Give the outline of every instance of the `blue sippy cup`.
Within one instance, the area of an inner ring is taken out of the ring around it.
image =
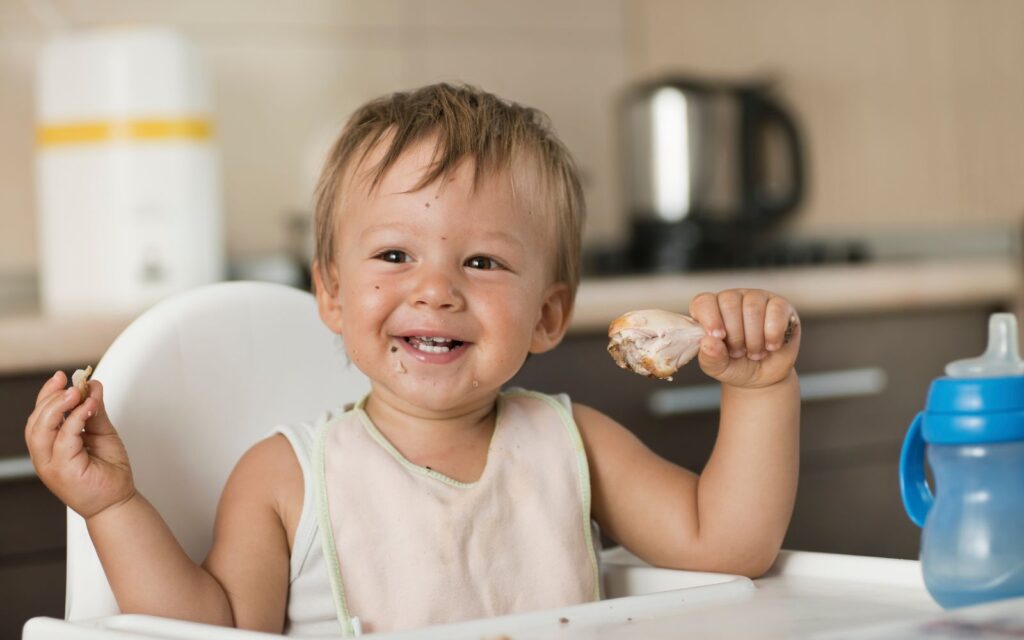
[[[999,312],[990,317],[987,351],[980,357],[952,362],[945,368],[946,376],[932,381],[924,411],[916,415],[907,434],[900,458],[900,486],[905,509],[913,522],[923,527],[920,557],[925,584],[933,598],[945,609],[1005,598],[1024,596],[1024,365],[1019,356],[1015,315]],[[925,450],[937,486],[934,497],[925,478]]]

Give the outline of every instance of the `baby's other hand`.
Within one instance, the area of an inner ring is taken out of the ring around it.
[[[703,326],[708,335],[702,339],[699,360],[701,368],[706,374],[724,384],[750,388],[765,387],[785,379],[793,369],[799,348],[801,333],[800,321],[793,306],[784,298],[767,291],[755,289],[731,289],[716,293],[701,293],[690,302],[690,315]]]
[[[67,505],[86,519],[109,507],[126,501],[134,495],[135,489],[126,449],[106,414],[101,383],[95,380],[89,381],[89,395],[83,399],[82,390],[73,386],[66,389],[67,377],[59,371],[43,385],[38,394],[34,411],[28,418],[25,429],[25,439],[36,473],[49,490]]]

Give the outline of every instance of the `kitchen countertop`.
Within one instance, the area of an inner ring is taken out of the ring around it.
[[[768,289],[788,297],[803,318],[826,315],[881,312],[973,304],[1016,305],[1024,292],[1024,273],[1014,259],[1004,256],[996,258],[972,258],[763,270],[710,272],[584,279],[579,289],[575,313],[570,332],[603,332],[611,320],[628,310],[655,307],[685,312],[691,298],[701,292],[740,287]],[[110,343],[135,316],[128,314],[81,317],[49,317],[32,308],[5,312],[0,309],[0,374],[47,370],[71,364],[95,364]]]

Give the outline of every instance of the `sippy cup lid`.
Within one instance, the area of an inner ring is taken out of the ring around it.
[[[979,357],[957,360],[948,364],[945,368],[946,376],[959,378],[978,377],[991,377],[1024,375],[1024,363],[1019,356],[1017,318],[1011,313],[995,313],[990,316],[989,323],[988,344],[985,352]]]
[[[923,440],[933,444],[962,444],[1015,441],[1024,440],[1024,364],[1019,355],[1016,317],[1009,313],[998,313],[990,315],[988,343],[985,353],[978,357],[954,361],[944,368],[947,376],[934,380],[930,389],[922,427]]]

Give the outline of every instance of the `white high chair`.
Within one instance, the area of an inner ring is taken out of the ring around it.
[[[356,400],[369,390],[369,381],[347,360],[340,340],[319,321],[312,295],[286,286],[252,282],[226,282],[199,288],[163,301],[137,318],[112,344],[97,366],[94,377],[104,383],[107,412],[126,444],[138,490],[156,506],[190,557],[200,563],[208,552],[217,502],[225,481],[242,453],[280,423],[313,420],[324,411]],[[66,620],[86,620],[120,613],[81,516],[68,509]]]
[[[369,389],[368,380],[347,363],[340,341],[319,322],[311,295],[282,286],[257,283],[224,283],[197,289],[163,302],[138,318],[112,345],[99,364],[95,376],[105,384],[107,410],[126,443],[139,489],[154,503],[193,560],[202,561],[209,547],[216,504],[227,476],[242,453],[279,423],[314,419],[322,411],[355,400]],[[914,635],[909,625],[934,618],[939,609],[926,593],[917,561],[783,551],[771,572],[755,584],[745,577],[663,569],[648,566],[622,548],[602,552],[605,593],[610,600],[381,635],[406,640],[467,640],[508,635],[530,639],[557,637],[817,637],[823,631],[853,628],[872,620],[905,625],[885,637]],[[160,639],[165,640],[262,640],[265,634],[142,615],[120,615],[82,520],[69,510],[66,620],[41,617],[26,622],[22,640]],[[1024,607],[1023,599],[994,604],[1012,608],[997,612],[1001,620]]]

